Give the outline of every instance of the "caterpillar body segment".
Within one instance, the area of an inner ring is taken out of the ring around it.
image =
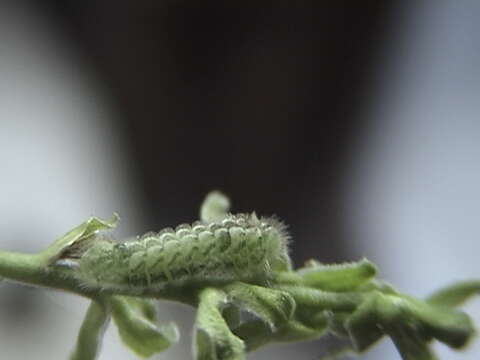
[[[287,249],[287,235],[282,224],[276,220],[265,218],[260,219],[254,214],[228,214],[220,220],[211,222],[198,221],[190,225],[182,224],[173,229],[167,228],[158,233],[148,233],[133,241],[122,243],[117,243],[105,237],[99,237],[98,241],[89,242],[88,247],[78,260],[76,275],[80,281],[88,287],[108,289],[129,289],[139,293],[146,289],[160,289],[172,283],[220,281],[233,281],[238,280],[250,283],[263,283],[269,279],[274,271],[291,269]]]

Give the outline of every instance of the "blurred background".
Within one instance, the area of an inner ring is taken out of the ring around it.
[[[313,256],[323,262],[339,262],[366,257],[378,264],[381,276],[412,295],[425,296],[435,288],[455,280],[480,276],[479,255],[480,173],[480,39],[480,2],[473,0],[334,2],[263,1],[251,6],[243,2],[207,1],[142,1],[0,0],[0,248],[34,253],[91,215],[107,217],[116,210],[123,218],[116,235],[120,238],[195,220],[203,197],[212,189],[221,189],[231,197],[235,211],[256,211],[261,214],[276,214],[288,224],[293,238],[291,253],[297,266]],[[88,302],[78,297],[7,283],[0,288],[0,346],[3,359],[67,359]],[[182,341],[156,359],[191,359],[192,309],[164,303],[159,305],[162,320],[176,319],[181,325]],[[282,359],[315,360],[323,351],[324,343],[312,342],[302,344],[272,345],[251,354],[248,359]],[[113,325],[107,332],[100,360],[135,358],[120,345]],[[440,359],[474,360],[480,357],[479,339],[462,354],[437,344]],[[360,358],[365,359],[400,359],[388,339]],[[465,308],[480,325],[480,305],[478,300]]]

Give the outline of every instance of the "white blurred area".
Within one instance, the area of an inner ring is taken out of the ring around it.
[[[63,233],[92,215],[109,218],[114,210],[120,212],[122,219],[116,235],[129,235],[140,230],[141,216],[134,192],[133,177],[122,152],[122,142],[112,120],[114,115],[108,105],[108,100],[90,75],[87,66],[82,63],[59,32],[48,23],[46,17],[18,1],[0,3],[0,162],[1,166],[0,189],[0,249],[33,252],[42,249]],[[20,360],[29,359],[66,359],[72,348],[88,302],[76,296],[55,293],[47,290],[33,289],[13,284],[5,284],[0,289],[0,359]],[[118,344],[115,331],[108,330],[101,359],[131,359],[132,355]]]
[[[475,0],[457,1],[443,1],[431,0],[420,2],[410,1],[401,14],[397,14],[395,30],[388,40],[383,68],[379,70],[379,80],[371,98],[371,107],[367,116],[370,122],[364,133],[358,136],[352,170],[347,177],[345,203],[354,254],[358,257],[365,256],[379,265],[380,275],[408,293],[423,296],[443,285],[459,279],[480,278],[480,80],[480,2]],[[464,353],[456,353],[443,346],[436,346],[440,360],[472,360],[480,358],[480,341],[478,337]],[[365,359],[400,359],[389,342],[385,342],[365,355]],[[476,325],[480,325],[480,302],[477,296],[465,309],[473,315]]]

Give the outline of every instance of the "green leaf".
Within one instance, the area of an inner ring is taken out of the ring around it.
[[[305,286],[280,285],[275,288],[283,290],[291,295],[295,301],[298,307],[307,307],[312,309],[316,313],[323,310],[341,311],[348,312],[355,310],[358,305],[362,302],[365,296],[364,294],[356,292],[339,292],[325,291],[307,287]]]
[[[110,313],[107,304],[99,300],[98,302],[92,300],[86,314],[78,335],[76,346],[70,357],[70,360],[93,360],[97,358],[98,353],[99,353],[104,332],[108,324],[110,317]]]
[[[286,292],[238,282],[224,288],[235,305],[236,304],[242,309],[249,312],[267,324],[274,333],[277,327],[288,321],[293,315],[295,308],[295,302],[291,296]]]
[[[221,312],[228,303],[227,295],[223,291],[211,288],[206,288],[199,294],[199,302],[195,324],[195,355],[197,360],[245,360],[245,344],[241,339],[232,333],[223,317]]]
[[[114,213],[111,219],[107,220],[103,220],[95,217],[91,217],[65,234],[48,247],[42,254],[48,258],[50,264],[53,263],[62,256],[63,252],[72,246],[73,244],[78,243],[89,238],[93,235],[100,231],[115,228],[119,218],[118,214]]]
[[[480,281],[476,280],[477,281],[470,281],[458,282],[451,285],[443,288],[435,292],[428,297],[427,297],[426,301],[431,304],[448,306],[452,307],[461,305],[472,296],[480,293]]]
[[[392,295],[375,292],[367,295],[364,302],[358,308],[347,320],[346,325],[356,350],[362,351],[379,339],[383,333],[390,336],[397,346],[404,359],[419,360],[435,359],[428,348],[428,342],[434,338],[452,347],[458,348],[464,345],[474,333],[470,319],[463,313],[444,306],[433,305],[404,295]]]
[[[301,275],[306,286],[313,287],[321,290],[342,292],[345,291],[351,291],[372,279],[376,273],[376,268],[372,263],[365,259],[358,262],[329,265],[323,265],[315,261],[308,261],[306,267],[297,270],[297,274]]]
[[[259,347],[276,340],[275,335],[271,330],[271,328],[264,322],[260,320],[253,320],[248,322],[244,323],[232,330],[234,334],[243,340],[245,344],[247,351],[253,351]]]
[[[435,360],[437,358],[430,349],[427,342],[421,337],[419,332],[416,329],[408,327],[408,324],[401,324],[401,323],[396,326],[389,327],[389,335],[392,339],[403,360]]]
[[[224,312],[227,322],[232,329],[232,331],[244,341],[249,351],[274,340],[281,327],[285,326],[292,317],[295,309],[295,303],[292,297],[286,292],[248,284],[237,282],[225,288],[231,300],[231,306]]]
[[[379,312],[379,298],[374,294],[366,296],[365,301],[354,311],[352,315],[345,320],[345,326],[350,336],[355,351],[362,352],[380,339],[384,334],[379,326],[383,318]]]
[[[328,325],[329,332],[333,333],[340,336],[347,336],[349,335],[345,325],[351,314],[346,312],[338,312],[326,311],[320,315],[322,315],[326,318]]]
[[[425,330],[427,336],[431,336],[444,343],[452,347],[457,348],[464,346],[473,335],[475,331],[469,317],[464,313],[445,306],[433,305],[420,300],[415,299],[404,296],[408,302],[408,309],[414,317],[420,321]]]
[[[134,309],[147,319],[153,322],[157,321],[157,313],[156,308],[152,301],[143,298],[127,296],[122,296],[123,300],[133,309]]]
[[[113,319],[118,328],[119,335],[123,343],[139,356],[144,358],[149,357],[156,353],[162,352],[172,344],[178,341],[179,337],[178,330],[174,323],[170,323],[158,326],[154,321],[155,317],[155,312],[152,305],[146,300],[133,298],[124,296],[112,296],[111,301]]]
[[[235,334],[242,338],[247,346],[248,352],[270,342],[293,342],[309,340],[317,338],[325,334],[327,327],[327,320],[323,314],[316,314],[306,321],[306,316],[299,317],[297,313],[282,324],[277,324],[276,332],[272,330],[265,321],[259,320],[253,320],[244,323],[233,330]],[[309,312],[306,310],[304,316]]]

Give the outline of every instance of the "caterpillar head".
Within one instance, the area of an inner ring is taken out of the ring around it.
[[[230,208],[230,202],[227,196],[219,191],[211,191],[206,197],[201,207],[200,212],[200,220],[207,222],[211,222],[221,220],[228,212]]]
[[[91,243],[81,256],[78,266],[78,274],[81,279],[89,279],[89,285],[96,282],[98,286],[102,286],[103,283],[114,281],[118,281],[119,275],[121,277],[124,269],[118,266],[113,256],[114,250],[116,243],[107,238],[100,236]]]
[[[270,265],[273,271],[287,271],[291,270],[292,266],[291,260],[289,254],[289,250],[288,246],[289,244],[290,236],[287,230],[287,226],[277,218],[275,216],[267,218],[263,218],[260,220],[267,223],[271,226],[271,230],[267,234],[268,253],[273,254],[277,254],[277,256],[271,261]]]

